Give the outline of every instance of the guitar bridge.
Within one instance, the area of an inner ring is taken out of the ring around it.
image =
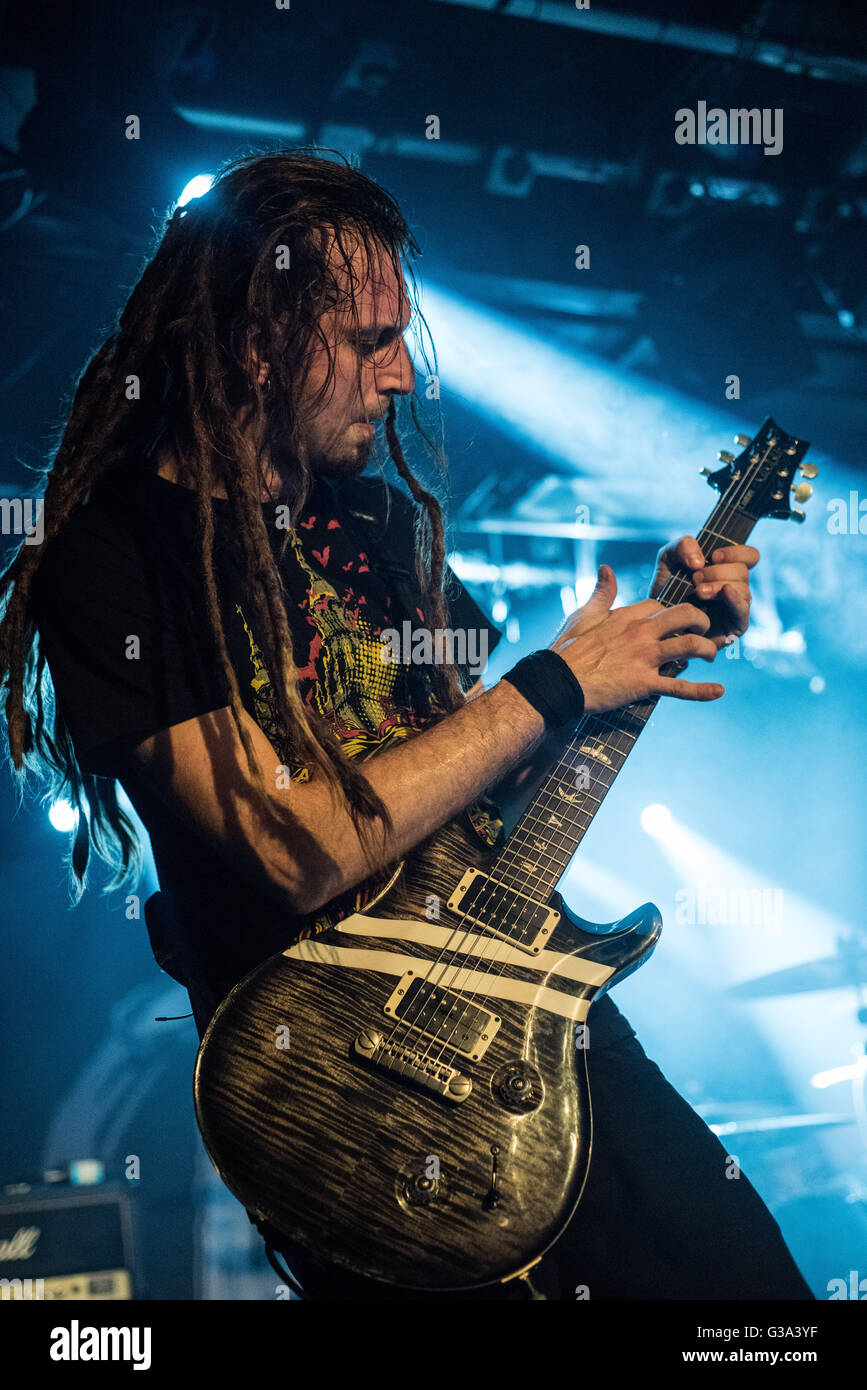
[[[411,1047],[391,1041],[382,1034],[365,1028],[353,1041],[353,1053],[369,1064],[383,1071],[395,1074],[452,1103],[459,1103],[467,1099],[472,1090],[472,1080],[454,1068],[438,1061]]]

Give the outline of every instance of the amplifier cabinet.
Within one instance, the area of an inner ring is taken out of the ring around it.
[[[124,1300],[136,1297],[134,1220],[131,1194],[125,1186],[104,1183],[97,1189],[34,1186],[28,1194],[0,1198],[0,1299],[89,1300]]]

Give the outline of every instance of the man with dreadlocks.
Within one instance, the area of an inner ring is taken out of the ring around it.
[[[22,546],[1,581],[0,663],[11,761],[19,777],[38,771],[81,812],[70,858],[74,895],[85,888],[90,845],[112,870],[109,888],[139,881],[142,849],[116,794],[120,782],[149,833],[162,891],[148,903],[148,927],[156,959],[188,988],[199,1033],[235,982],[321,919],[363,904],[396,862],[448,820],[463,815],[483,840],[494,844],[566,741],[581,712],[614,709],[652,694],[715,700],[723,688],[659,674],[665,663],[714,658],[726,635],[747,627],[753,547],[732,546],[705,558],[689,536],[661,554],[655,592],[677,564],[692,571],[699,600],[713,601],[718,622],[690,603],[667,609],[653,599],[611,611],[617,582],[605,566],[591,600],[566,622],[549,649],[526,658],[488,691],[449,658],[423,667],[382,662],[386,629],[478,629],[493,646],[499,637],[446,563],[441,502],[410,471],[398,434],[396,401],[408,396],[418,435],[441,468],[441,452],[420,424],[406,335],[415,303],[411,262],[419,250],[393,198],[348,163],[313,152],[280,150],[231,162],[204,198],[174,212],[112,332],[84,371],[44,486],[44,545]],[[725,1150],[650,1062],[610,998],[596,1004],[589,1064],[594,1107],[594,1162],[578,1214],[533,1278],[556,1298],[585,1285],[594,1297],[810,1297],[772,1219],[746,1178],[727,1183]],[[390,1297],[383,1289],[289,1252],[290,1263],[314,1297]],[[364,476],[380,422],[404,490]],[[480,1297],[527,1295],[518,1281]]]

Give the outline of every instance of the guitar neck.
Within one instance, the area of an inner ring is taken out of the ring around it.
[[[546,902],[574,855],[584,835],[653,712],[659,697],[652,697],[612,711],[587,715],[525,810],[490,871],[498,881]],[[745,543],[757,519],[721,500],[696,538],[705,557],[720,546]],[[667,608],[683,602],[692,590],[692,579],[681,571],[668,579],[657,600]]]

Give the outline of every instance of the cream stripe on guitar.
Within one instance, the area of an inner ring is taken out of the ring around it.
[[[485,957],[497,968],[502,965],[516,966],[528,971],[557,974],[567,979],[591,985],[602,985],[610,978],[613,969],[588,959],[551,950],[543,950],[532,956],[498,939],[465,932],[463,928],[448,929],[431,923],[401,919],[380,919],[360,914],[353,914],[337,924],[333,930],[353,936],[366,936],[387,940],[396,939],[428,945],[439,950],[448,948],[451,953]]]
[[[440,967],[435,982],[437,986],[459,992],[468,992],[479,997],[502,999],[529,1005],[577,1022],[586,1018],[590,1005],[589,999],[575,998],[547,987],[466,968],[467,967]],[[284,956],[309,963],[392,975],[399,978],[411,970],[423,976],[432,968],[430,961],[396,952],[336,947],[311,938],[297,943],[284,952]]]

